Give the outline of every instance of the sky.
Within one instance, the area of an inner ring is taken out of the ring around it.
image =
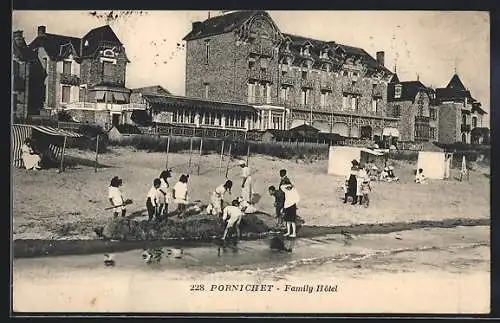
[[[464,84],[481,103],[485,111],[490,112],[490,20],[488,12],[470,11],[268,11],[281,32],[294,34],[363,48],[374,57],[377,51],[385,51],[385,66],[393,72],[395,67],[400,81],[419,80],[427,86],[445,87],[456,70]],[[130,88],[154,85],[160,85],[177,95],[185,95],[185,53],[181,39],[190,32],[193,21],[202,21],[208,18],[209,11],[113,11],[114,19],[106,20],[107,11],[90,11],[13,11],[13,30],[22,30],[28,44],[36,37],[37,26],[45,25],[48,33],[82,37],[91,29],[109,23],[125,47],[130,63],[127,67],[126,86]],[[210,11],[211,16],[220,15],[221,11]]]

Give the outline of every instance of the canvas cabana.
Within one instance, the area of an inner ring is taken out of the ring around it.
[[[360,147],[342,146],[330,146],[329,153],[328,170],[328,174],[332,175],[347,176],[350,174],[352,164],[350,162],[354,159],[363,164],[370,162],[375,165],[381,170],[385,164],[385,155],[384,153],[369,149]]]
[[[432,151],[421,151],[418,153],[417,170],[422,168],[424,173],[427,178],[432,179],[444,179],[449,178],[452,158],[452,154],[450,153]]]
[[[64,152],[67,138],[78,138],[83,136],[78,133],[46,126],[38,125],[14,124],[12,127],[11,139],[12,159],[12,165],[15,167],[20,168],[24,167],[22,157],[21,148],[26,138],[32,138],[36,143],[38,149],[45,154],[48,158],[57,160],[62,162],[64,158]]]

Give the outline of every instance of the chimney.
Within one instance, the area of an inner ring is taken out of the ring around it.
[[[385,66],[385,52],[383,51],[378,51],[376,54],[376,59],[379,64],[383,66]]]
[[[22,47],[26,44],[25,43],[23,35],[23,31],[22,30],[18,30],[13,32],[13,39],[15,43],[16,43],[18,47]]]
[[[46,26],[38,26],[38,36],[40,36],[45,35],[46,31]]]
[[[201,29],[202,23],[203,22],[197,21],[196,21],[192,23],[192,31],[199,31]]]

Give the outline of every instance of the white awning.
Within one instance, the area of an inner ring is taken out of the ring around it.
[[[96,91],[95,94],[95,99],[98,100],[104,100],[105,92],[103,91]]]
[[[114,92],[113,95],[116,102],[120,101],[122,102],[126,101],[124,94],[119,92]]]
[[[387,127],[383,129],[383,136],[386,136],[399,137],[399,133],[398,129],[391,127]]]
[[[382,156],[384,155],[384,153],[377,151],[369,149],[363,148],[361,148],[361,151],[364,152],[371,154],[371,155]]]

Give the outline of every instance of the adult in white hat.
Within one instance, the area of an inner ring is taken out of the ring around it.
[[[241,191],[241,196],[243,200],[249,203],[251,203],[252,199],[252,179],[250,173],[250,169],[246,164],[244,161],[240,161],[239,164],[242,170],[241,176],[242,180]]]

